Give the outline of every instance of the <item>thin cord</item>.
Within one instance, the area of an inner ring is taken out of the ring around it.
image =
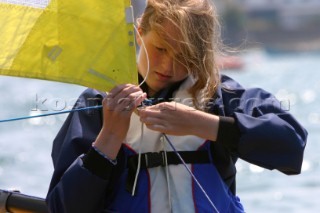
[[[67,113],[79,111],[83,111],[93,109],[98,109],[102,108],[102,105],[99,105],[95,106],[87,107],[75,109],[62,111],[51,113],[47,113],[38,115],[26,116],[13,118],[0,120],[0,123],[5,122],[17,121],[20,120],[29,119],[41,117],[47,116],[56,115]]]
[[[214,204],[208,195],[199,182],[192,172],[186,164],[182,157],[181,156],[175,148],[170,140],[167,136],[167,135],[163,133],[163,135],[166,139],[169,144],[176,154],[187,170],[197,184],[198,186],[201,190],[211,205],[215,211],[215,212],[219,213],[219,212]]]
[[[132,196],[134,196],[138,179],[139,174],[141,165],[141,145],[143,140],[144,128],[143,129],[144,124],[142,122],[141,124],[141,133],[139,145],[138,162],[137,169],[134,182],[132,193]],[[144,42],[138,30],[135,25],[133,25],[137,35],[138,35],[142,43],[142,45],[146,54],[147,66],[147,71],[146,75],[143,80],[139,85],[140,88],[146,81],[148,77],[150,69],[150,63],[148,55],[148,51],[147,50]]]
[[[136,32],[136,33],[140,39],[142,43],[142,47],[143,47],[146,54],[147,66],[147,71],[146,76],[145,76],[143,81],[139,84],[139,87],[143,86],[141,85],[145,83],[148,77],[150,70],[150,63],[147,49],[146,48],[145,44],[138,30],[135,25],[133,25]]]
[[[133,186],[132,195],[133,197],[135,194],[135,192],[137,183],[140,170],[141,164],[141,151],[143,136],[144,130],[143,132],[144,128],[143,129],[144,125],[145,124],[141,123],[141,132],[139,146],[138,161],[137,169],[134,182]]]

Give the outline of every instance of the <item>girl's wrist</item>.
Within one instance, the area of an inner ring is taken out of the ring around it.
[[[121,147],[122,141],[124,141],[117,136],[110,134],[105,134],[102,132],[100,132],[100,133],[93,144],[93,146],[97,148],[100,152],[112,160],[115,160],[118,153]]]
[[[219,126],[219,117],[215,115],[210,114],[205,112],[200,111],[196,110],[198,111],[195,111],[195,115],[193,123],[195,124],[193,129],[194,131],[194,133],[193,134],[199,137],[213,141],[216,141],[217,139],[218,132]]]
[[[92,147],[96,152],[107,160],[112,164],[115,166],[117,163],[117,159],[115,158],[116,159],[112,159],[101,151],[98,147],[95,146],[95,142],[94,144],[93,142]]]

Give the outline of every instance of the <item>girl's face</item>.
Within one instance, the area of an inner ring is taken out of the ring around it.
[[[147,57],[143,46],[143,42],[147,50],[149,59],[149,73],[146,82],[149,88],[148,95],[153,96],[156,92],[184,79],[188,76],[187,68],[176,60],[181,54],[180,48],[178,42],[168,38],[178,38],[175,30],[169,27],[167,29],[168,36],[166,41],[173,47],[173,52],[168,50],[165,46],[162,38],[156,33],[152,30],[143,35],[141,28],[139,31],[143,41],[142,44],[141,38],[137,35],[137,42],[140,47],[138,62],[139,73],[144,77],[146,76],[148,67],[147,62]]]

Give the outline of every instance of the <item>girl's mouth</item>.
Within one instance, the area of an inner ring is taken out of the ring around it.
[[[165,80],[163,81],[168,80],[173,76],[171,76],[162,74],[158,72],[155,72],[156,75],[159,80]]]

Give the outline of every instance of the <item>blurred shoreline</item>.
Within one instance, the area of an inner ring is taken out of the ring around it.
[[[312,30],[290,31],[280,30],[276,30],[265,32],[255,32],[250,35],[249,40],[249,48],[250,45],[262,48],[267,51],[271,51],[271,53],[282,52],[320,52],[320,29],[316,28]]]

